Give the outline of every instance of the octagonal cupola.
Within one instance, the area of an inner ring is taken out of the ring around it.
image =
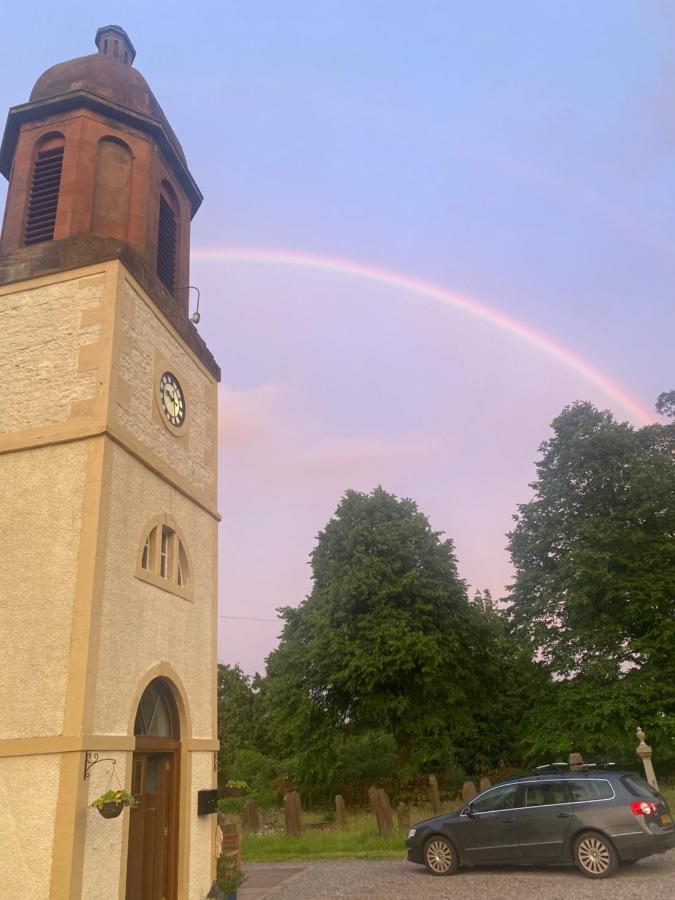
[[[19,264],[24,278],[30,261],[48,258],[52,270],[109,258],[115,247],[124,245],[135,258],[144,283],[153,297],[166,291],[180,316],[188,316],[190,223],[203,198],[187,166],[183,150],[152,90],[133,64],[137,52],[125,30],[114,24],[97,29],[95,41],[98,52],[52,66],[37,79],[28,103],[11,108],[0,152],[0,171],[10,180],[6,212],[0,243],[0,275]]]

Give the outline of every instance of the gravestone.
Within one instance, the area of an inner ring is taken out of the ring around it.
[[[296,790],[285,794],[283,802],[287,837],[299,837],[301,833],[301,821],[302,811],[300,797]]]
[[[490,778],[486,776],[482,776],[480,780],[479,788],[479,792],[483,792],[492,786]]]
[[[341,831],[346,831],[348,826],[347,817],[345,802],[342,795],[336,795],[335,799],[336,815],[336,820],[337,828]]]
[[[383,789],[376,789],[374,796],[378,832],[380,836],[390,836],[393,830],[393,816],[388,796]]]
[[[377,813],[377,808],[376,799],[377,789],[375,786],[371,785],[368,790],[368,794],[369,804],[373,813],[376,815]]]
[[[477,793],[475,785],[473,781],[464,782],[462,790],[462,801],[465,803],[469,802],[476,797]]]
[[[584,766],[584,762],[583,757],[580,753],[576,752],[571,752],[568,757],[568,765],[570,771],[582,771]]]
[[[429,777],[429,783],[431,791],[431,799],[433,812],[437,815],[441,813],[441,806],[440,795],[436,775],[432,774]]]
[[[260,828],[260,814],[256,802],[251,798],[246,801],[242,814],[242,824],[244,831],[257,833]]]
[[[399,830],[404,831],[407,833],[410,828],[410,814],[406,803],[400,802],[397,808],[397,822]]]

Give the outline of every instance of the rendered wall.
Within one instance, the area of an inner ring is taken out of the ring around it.
[[[212,686],[214,660],[214,602],[216,586],[215,538],[217,523],[211,516],[165,482],[122,448],[112,444],[112,458],[101,617],[101,641],[103,646],[115,646],[115,652],[100,652],[98,665],[93,733],[128,735],[135,713],[134,703],[141,682],[148,671],[162,662],[169,662],[188,696],[192,733],[189,737],[213,738],[214,699]],[[194,600],[189,600],[136,578],[136,560],[146,525],[155,515],[169,512],[179,525],[191,557]]]
[[[0,507],[0,545],[2,549],[3,586],[0,607],[0,632],[2,639],[0,658],[0,739],[34,738],[61,734],[69,667],[73,608],[78,565],[82,508],[87,460],[87,444],[81,442],[0,455],[0,482],[3,486]]]
[[[44,754],[39,756],[0,758],[0,897],[15,900],[48,900],[49,893],[60,756]]]

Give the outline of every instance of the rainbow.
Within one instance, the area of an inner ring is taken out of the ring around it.
[[[451,291],[444,287],[399,273],[345,259],[312,255],[290,251],[247,247],[226,246],[194,248],[192,254],[193,261],[289,267],[333,273],[383,285],[414,295],[424,297],[444,303],[454,309],[483,321],[526,342],[577,373],[600,389],[641,424],[652,423],[655,419],[654,414],[633,397],[628,392],[586,361],[545,334],[469,296]]]

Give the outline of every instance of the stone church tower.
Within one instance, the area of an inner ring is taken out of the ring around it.
[[[221,372],[188,316],[190,223],[202,199],[181,147],[153,93],[133,65],[135,49],[123,29],[109,25],[96,33],[97,53],[52,66],[39,78],[27,103],[11,108],[0,152],[0,171],[10,181],[0,245],[0,546],[3,552],[0,606],[0,896],[60,900],[180,900],[204,898],[212,883],[215,817],[198,812],[198,793],[215,787],[217,538],[216,481],[217,387]],[[108,820],[89,804],[118,783],[134,794],[139,806]]]

